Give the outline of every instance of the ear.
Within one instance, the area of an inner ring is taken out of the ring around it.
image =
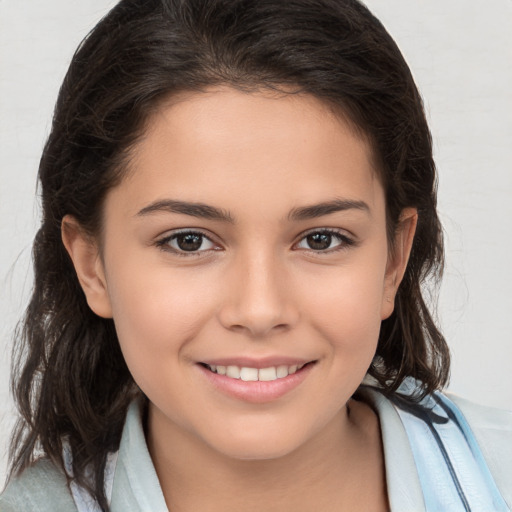
[[[92,311],[99,316],[106,318],[112,318],[112,313],[103,264],[96,241],[86,233],[74,217],[67,215],[63,219],[61,225],[61,234],[63,243],[73,263],[78,279],[85,294],[87,302]]]
[[[393,313],[396,294],[405,272],[412,247],[418,219],[418,214],[416,208],[405,208],[401,214],[394,238],[394,246],[389,255],[386,271],[384,285],[381,318],[383,320],[389,317]]]

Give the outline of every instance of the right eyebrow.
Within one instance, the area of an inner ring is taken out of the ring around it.
[[[177,213],[210,220],[216,220],[225,222],[234,223],[234,219],[228,211],[201,203],[181,201],[168,199],[153,202],[139,211],[136,216],[146,216],[152,214],[164,212],[171,213]]]
[[[369,214],[370,212],[370,207],[364,201],[345,199],[334,199],[334,200],[308,206],[296,208],[290,212],[289,219],[297,221],[313,219],[341,211],[352,210],[352,209],[364,211]]]

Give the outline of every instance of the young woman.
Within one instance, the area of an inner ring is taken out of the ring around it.
[[[448,349],[422,297],[422,283],[441,274],[443,254],[441,230],[436,211],[436,179],[430,136],[417,88],[399,51],[381,24],[357,0],[122,0],[79,47],[60,92],[51,133],[39,167],[44,217],[34,244],[35,288],[17,347],[16,396],[21,417],[13,438],[11,479],[0,500],[1,511],[198,511],[338,511],[511,510],[512,415],[452,399],[440,392],[449,374]]]

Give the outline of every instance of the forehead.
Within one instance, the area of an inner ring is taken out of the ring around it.
[[[113,194],[125,194],[127,202],[133,206],[169,197],[246,210],[253,205],[262,213],[270,212],[275,204],[289,209],[298,204],[313,204],[337,197],[356,200],[363,199],[371,203],[380,198],[381,188],[374,168],[371,147],[342,116],[313,96],[302,94],[288,94],[269,91],[243,92],[227,87],[219,87],[200,93],[184,93],[163,102],[148,123],[146,132],[133,151],[128,176]]]

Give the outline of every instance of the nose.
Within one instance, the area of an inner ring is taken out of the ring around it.
[[[225,296],[219,315],[220,322],[227,329],[244,333],[253,338],[263,338],[274,332],[291,329],[297,322],[299,317],[292,288],[284,264],[271,254],[260,254],[249,257],[240,257],[229,273],[229,277],[224,284]]]

